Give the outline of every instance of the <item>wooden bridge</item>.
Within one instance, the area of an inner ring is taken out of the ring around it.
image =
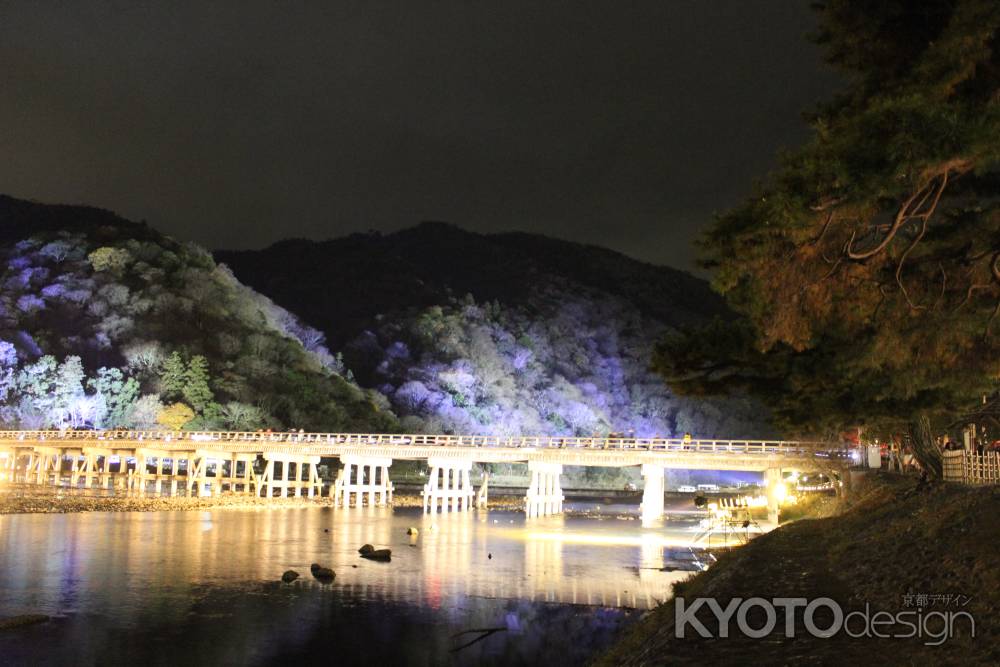
[[[394,460],[426,460],[431,472],[423,491],[425,511],[460,511],[471,509],[475,492],[469,479],[473,463],[527,463],[531,478],[524,505],[530,517],[561,513],[563,497],[559,480],[563,466],[640,466],[644,477],[643,518],[655,518],[663,514],[664,472],[666,468],[759,471],[767,473],[769,485],[780,483],[782,468],[830,470],[840,467],[840,445],[826,442],[668,438],[529,436],[272,432],[36,430],[32,431],[0,431],[0,472],[5,478],[46,485],[113,489],[117,492],[200,495],[226,491],[268,497],[322,494],[323,485],[316,470],[322,458],[339,458],[342,467],[331,491],[336,505],[390,504],[393,493],[388,471]]]

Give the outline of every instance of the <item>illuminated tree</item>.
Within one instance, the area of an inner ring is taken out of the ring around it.
[[[58,263],[62,262],[69,257],[74,250],[74,246],[70,243],[64,240],[57,240],[49,243],[44,246],[39,250],[39,254]]]
[[[102,367],[97,370],[96,377],[88,381],[89,387],[95,391],[101,402],[100,426],[111,427],[127,426],[140,389],[139,384],[134,378],[126,377],[119,369]]]
[[[195,417],[194,411],[184,403],[177,402],[163,408],[159,413],[156,418],[157,423],[170,430],[180,430],[185,425],[192,421]]]
[[[213,394],[209,386],[209,376],[208,363],[205,357],[201,355],[195,355],[190,360],[186,370],[182,394],[198,414],[205,415],[212,404]]]
[[[981,393],[991,391],[1000,372],[1000,134],[1000,50],[996,40],[1000,11],[991,0],[943,0],[873,3],[856,0],[831,0],[819,4],[822,26],[818,41],[826,46],[829,61],[846,72],[849,88],[813,115],[814,138],[803,148],[784,156],[782,166],[748,202],[721,217],[703,239],[704,265],[714,271],[714,285],[745,319],[670,336],[661,347],[657,364],[676,389],[695,394],[743,387],[766,399],[789,430],[814,431],[859,423],[884,432],[908,430],[920,460],[932,474],[940,469],[940,457],[930,437],[932,419],[945,423]]]
[[[148,394],[139,398],[133,405],[128,417],[127,425],[131,427],[143,429],[146,428],[154,428],[158,423],[158,416],[163,411],[164,406],[156,395]]]
[[[57,368],[53,389],[52,423],[68,421],[74,426],[82,425],[79,418],[74,416],[81,414],[79,403],[85,394],[84,386],[85,374],[82,363],[81,358],[77,356],[68,356]]]
[[[112,273],[118,273],[122,271],[132,259],[130,254],[127,250],[120,248],[106,247],[102,247],[95,250],[87,256],[94,270],[99,272],[106,271]]]
[[[10,343],[6,341],[0,340],[0,404],[8,402],[8,396],[16,392],[16,374],[18,358],[15,347]]]
[[[263,425],[264,420],[263,415],[260,409],[254,406],[237,402],[228,402],[220,407],[221,416],[226,427],[233,430],[244,431],[251,431]]]
[[[203,249],[177,243],[147,227],[132,225],[112,215],[90,211],[81,218],[79,210],[22,202],[26,213],[23,239],[16,236],[19,230],[4,228],[7,240],[0,243],[0,339],[10,342],[11,364],[0,363],[0,422],[29,428],[69,424],[99,426],[154,425],[163,403],[183,402],[199,412],[187,428],[221,425],[218,402],[261,407],[261,418],[275,425],[291,422],[320,429],[394,427],[392,414],[355,386],[328,371],[343,369],[323,346],[320,335],[265,298],[238,282]],[[253,422],[252,410],[241,410],[235,423]],[[59,378],[59,360],[78,355],[82,363],[68,362]],[[62,216],[69,232],[56,231],[53,224]],[[251,352],[255,342],[263,354],[255,357]],[[55,405],[57,384],[60,388],[58,410]],[[202,357],[188,363],[188,354]],[[140,387],[148,395],[138,399]],[[170,357],[162,350],[177,350]],[[219,377],[208,374],[218,368]]]
[[[175,350],[163,362],[160,374],[160,388],[162,396],[166,399],[173,399],[181,396],[187,381],[187,368],[180,353]]]

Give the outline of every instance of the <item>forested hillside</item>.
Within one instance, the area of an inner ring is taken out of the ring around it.
[[[341,376],[341,362],[327,351],[321,333],[236,280],[227,269],[216,264],[209,253],[193,245],[180,244],[147,227],[94,208],[43,205],[0,196],[0,419],[5,427],[49,427],[224,428],[395,429],[396,421],[378,392],[364,391]]]
[[[255,252],[215,252],[216,258],[232,267],[237,277],[321,329],[343,352],[343,360],[362,386],[377,389],[388,398],[405,429],[471,433],[587,435],[634,431],[638,435],[761,436],[772,434],[759,408],[739,398],[699,400],[676,397],[650,369],[651,350],[664,332],[675,326],[705,323],[727,311],[705,282],[677,270],[644,264],[608,250],[527,234],[477,235],[443,223],[426,223],[392,235],[364,234],[323,242],[291,240]]]
[[[256,253],[217,253],[237,271],[237,276],[200,247],[176,242],[143,224],[131,223],[98,208],[42,205],[0,197],[0,419],[7,427],[274,428],[589,435],[631,431],[644,436],[694,433],[700,436],[765,435],[770,431],[754,405],[737,398],[698,401],[676,397],[649,368],[653,343],[674,326],[707,321],[725,311],[703,282],[679,271],[642,264],[606,250],[522,234],[482,236],[440,224],[427,224],[389,236],[361,235],[324,243],[289,241]],[[337,343],[335,355],[326,346],[327,337]],[[243,279],[280,303],[242,284]]]
[[[332,345],[338,348],[368,328],[375,318],[404,310],[443,304],[449,297],[460,298],[472,293],[478,302],[497,301],[507,306],[532,305],[538,287],[554,282],[598,291],[634,304],[642,313],[668,325],[698,323],[728,312],[721,298],[703,281],[676,269],[643,263],[607,249],[523,233],[476,234],[445,223],[427,222],[392,234],[362,233],[320,242],[297,239],[284,240],[259,251],[215,251],[215,259],[230,266],[241,281],[302,316],[326,333]]]

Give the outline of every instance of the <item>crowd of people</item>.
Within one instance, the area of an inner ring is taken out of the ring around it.
[[[922,472],[922,466],[914,453],[912,443],[907,439],[895,439],[884,445],[882,455],[884,467],[891,471],[902,472]],[[957,439],[948,434],[937,437],[935,441],[938,448],[943,452],[968,450],[981,455],[986,453],[1000,452],[1000,439],[992,438],[985,429],[980,429],[969,439],[967,447],[965,439]]]

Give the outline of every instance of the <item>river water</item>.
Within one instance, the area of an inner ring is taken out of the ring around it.
[[[335,509],[318,507],[298,509],[9,515],[0,517],[0,617],[31,613],[51,615],[49,623],[0,632],[0,664],[261,665],[291,663],[455,665],[582,664],[613,641],[617,633],[670,594],[671,584],[688,576],[684,571],[663,571],[677,554],[665,546],[689,540],[696,530],[693,521],[672,521],[646,528],[621,516],[635,513],[635,507],[605,508],[602,516],[575,514],[528,520],[519,511],[483,511],[446,515],[423,515],[420,510],[379,508]],[[356,550],[365,543],[392,550],[391,564],[362,560]],[[321,584],[310,575],[313,562],[335,569],[334,584]],[[291,585],[280,584],[281,573],[292,568],[303,576]],[[410,526],[420,531],[415,540],[405,533]]]

